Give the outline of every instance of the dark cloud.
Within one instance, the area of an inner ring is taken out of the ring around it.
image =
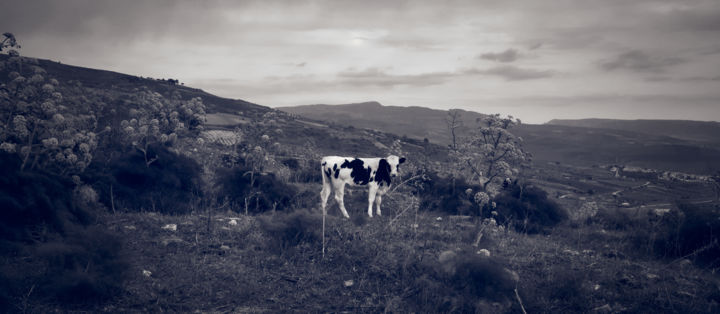
[[[557,74],[556,71],[550,70],[539,70],[523,68],[507,65],[505,66],[499,66],[486,69],[471,69],[463,71],[464,74],[473,75],[471,74],[496,76],[501,77],[508,81],[514,81],[538,79],[551,77]]]
[[[518,59],[519,55],[518,50],[510,48],[502,52],[496,53],[493,52],[489,53],[484,53],[478,56],[479,59],[484,59],[489,60],[506,63],[514,62]]]
[[[706,3],[694,3],[694,5],[679,5],[658,15],[654,22],[663,29],[680,31],[703,32],[707,32],[720,31],[720,2],[715,1]]]
[[[528,48],[530,50],[535,50],[541,48],[543,45],[543,43],[542,42],[538,43],[530,44]]]
[[[660,57],[652,56],[640,50],[632,50],[618,55],[611,60],[603,61],[599,64],[601,68],[608,71],[623,69],[639,72],[644,72],[661,73],[668,67],[686,62],[684,59],[677,57]]]
[[[708,76],[693,76],[695,77],[691,77],[683,79],[684,81],[695,82],[711,81],[715,82],[720,81],[720,76],[706,77]]]

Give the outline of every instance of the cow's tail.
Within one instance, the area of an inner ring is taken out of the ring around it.
[[[328,184],[325,172],[325,167],[326,169],[327,162],[323,159],[321,163],[321,169],[320,167],[322,180],[323,184],[323,188],[326,184]]]

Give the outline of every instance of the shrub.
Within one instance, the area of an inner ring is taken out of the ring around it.
[[[420,208],[442,212],[454,215],[478,215],[480,212],[479,207],[472,200],[472,194],[465,193],[469,189],[475,191],[481,190],[481,186],[468,184],[463,178],[443,177],[439,176],[435,173],[428,173],[426,177],[420,182],[419,191],[421,195]]]
[[[286,166],[290,170],[292,174],[291,179],[295,182],[305,183],[318,182],[322,182],[322,178],[320,170],[320,165],[315,161],[309,161],[303,162],[297,159],[289,158],[282,161],[282,164]]]
[[[311,245],[320,243],[322,235],[320,233],[322,221],[320,216],[304,211],[296,211],[291,213],[286,213],[269,216],[261,216],[259,220],[262,231],[266,233],[268,237],[268,244],[271,250],[276,253],[280,254],[291,248],[297,247],[302,244],[309,244]]]
[[[75,230],[64,239],[50,242],[39,245],[36,250],[36,254],[41,260],[46,261],[45,274],[41,279],[40,291],[61,301],[72,304],[83,304],[100,302],[110,298],[119,292],[128,266],[120,254],[121,243],[117,237],[96,226]]]
[[[720,215],[718,209],[711,207],[682,203],[678,205],[679,213],[675,218],[672,214],[662,220],[662,223],[658,229],[660,233],[654,246],[656,254],[663,256],[676,257],[681,257],[686,256],[694,258],[699,263],[715,267],[720,263],[720,220],[716,218]]]
[[[500,223],[510,223],[519,231],[530,233],[537,233],[546,231],[546,227],[553,227],[562,221],[567,219],[567,213],[555,202],[547,198],[547,193],[541,189],[532,185],[511,184],[502,191],[494,200],[496,207],[495,211],[499,214],[497,218]]]
[[[127,266],[120,254],[120,242],[116,237],[97,226],[92,226],[98,206],[95,192],[88,186],[75,187],[69,179],[38,171],[19,171],[12,158],[0,153],[0,169],[4,173],[0,178],[0,250],[4,257],[3,264],[0,268],[0,311],[28,310],[27,296],[29,291],[34,290],[33,302],[43,302],[51,299],[70,304],[84,304],[102,301],[115,295],[123,281]]]
[[[297,190],[294,186],[286,184],[276,178],[274,174],[270,173],[261,173],[253,172],[251,169],[239,167],[222,174],[216,182],[220,187],[222,197],[227,198],[233,205],[236,210],[245,209],[249,212],[254,213],[259,213],[271,210],[286,210],[290,208],[297,194]]]
[[[72,182],[62,177],[41,172],[19,171],[17,158],[5,153],[0,153],[0,168],[3,174],[0,178],[0,227],[0,239],[28,242],[32,241],[32,232],[36,227],[45,226],[49,232],[64,233],[66,225],[70,223],[87,223],[89,214],[73,206],[72,201]]]
[[[509,271],[505,269],[500,261],[495,258],[482,256],[468,251],[457,253],[451,253],[444,258],[442,254],[439,263],[432,265],[425,265],[426,269],[421,272],[430,275],[420,275],[416,277],[414,285],[418,287],[418,292],[413,298],[420,312],[483,312],[488,310],[483,300],[497,302],[499,307],[506,311],[511,306],[510,302],[516,282]]]
[[[91,165],[85,176],[87,181],[93,182],[100,194],[100,201],[108,207],[123,208],[134,210],[142,209],[174,214],[189,213],[193,207],[193,195],[199,191],[198,185],[201,169],[197,162],[190,158],[173,152],[163,145],[152,145],[148,151],[148,155],[157,160],[147,165],[143,153],[135,150],[125,153],[119,157],[112,159],[107,165],[95,164]],[[110,195],[111,186],[114,194]]]

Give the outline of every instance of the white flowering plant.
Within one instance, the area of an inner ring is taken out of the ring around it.
[[[0,67],[8,77],[0,86],[0,151],[17,155],[21,162],[21,169],[41,169],[62,174],[81,173],[92,160],[94,151],[97,146],[98,137],[94,130],[97,124],[97,118],[94,114],[85,112],[74,106],[68,106],[60,90],[60,84],[56,79],[50,78],[44,69],[40,67],[37,60],[10,54],[10,57],[0,62]],[[14,42],[14,36],[11,41],[6,33],[5,44]],[[15,43],[14,47],[20,48]]]
[[[479,121],[478,127],[471,131],[470,135],[459,143],[457,150],[453,152],[454,157],[463,173],[468,173],[470,181],[475,181],[483,186],[484,192],[492,196],[496,195],[499,191],[503,181],[507,178],[516,178],[519,174],[519,169],[530,163],[531,155],[522,149],[522,139],[509,132],[511,128],[520,124],[520,120],[510,116],[502,117],[498,114],[492,114]]]

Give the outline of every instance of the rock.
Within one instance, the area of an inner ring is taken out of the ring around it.
[[[505,268],[505,270],[510,276],[512,280],[516,283],[517,283],[520,281],[519,274],[516,272],[512,270]]]
[[[605,305],[598,307],[594,308],[592,311],[592,312],[597,313],[610,313],[612,312],[612,308],[609,304],[605,304]]]
[[[692,261],[686,258],[687,259],[683,259],[677,264],[682,268],[690,267],[692,265]]]
[[[452,222],[456,222],[467,221],[472,219],[472,216],[466,215],[449,215],[447,218]]]
[[[457,253],[450,250],[448,250],[443,252],[439,255],[438,260],[440,262],[442,271],[449,275],[454,275],[456,271],[456,261]]]
[[[163,246],[167,246],[171,244],[180,244],[185,242],[185,241],[177,237],[173,236],[162,239],[160,242]]]
[[[455,259],[457,255],[454,251],[450,250],[442,251],[438,258],[439,262],[442,263],[447,263]]]
[[[172,231],[177,231],[177,224],[166,224],[166,225],[162,227],[162,229]]]

